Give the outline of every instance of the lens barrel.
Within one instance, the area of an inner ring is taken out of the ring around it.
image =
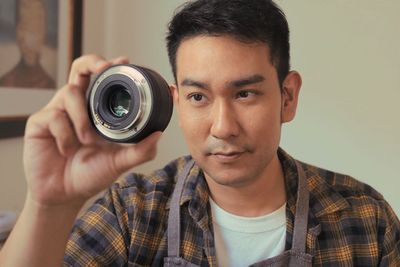
[[[140,66],[124,64],[112,66],[104,71],[96,77],[91,86],[88,97],[88,107],[91,120],[95,128],[99,134],[108,140],[115,142],[126,143],[137,143],[155,131],[164,131],[168,124],[172,115],[173,103],[168,84],[159,74],[152,70]]]

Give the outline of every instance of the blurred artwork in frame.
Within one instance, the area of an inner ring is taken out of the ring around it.
[[[0,0],[0,134],[0,138],[19,136],[23,134],[24,125],[27,117],[45,105],[54,94],[57,89],[66,83],[69,69],[73,59],[80,55],[81,41],[82,0]]]

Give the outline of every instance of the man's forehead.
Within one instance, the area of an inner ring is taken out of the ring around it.
[[[216,36],[206,36],[198,38],[194,37],[185,41],[178,50],[176,64],[177,86],[189,86],[207,89],[213,84],[219,86],[234,88],[242,87],[248,84],[262,83],[265,80],[272,80],[271,76],[276,75],[276,69],[269,60],[269,52],[264,44],[248,44],[240,43],[238,40],[230,38],[223,40],[216,40]],[[214,43],[216,47],[213,49]],[[214,38],[214,40],[209,39]]]
[[[235,43],[242,44],[243,46],[252,47],[257,47],[261,46],[265,48],[267,51],[269,56],[270,54],[270,45],[267,43],[260,40],[251,40],[239,37],[239,36],[227,34],[196,34],[198,35],[194,35],[188,36],[182,39],[179,43],[176,52],[178,55],[183,45],[190,43],[202,44],[212,39],[221,39],[230,40]]]
[[[251,41],[244,42],[244,41],[229,35],[220,35],[216,36],[212,35],[195,35],[197,36],[186,37],[179,45],[176,54],[176,61],[177,75],[182,70],[185,72],[194,72],[200,63],[208,67],[212,67],[211,62],[220,55],[225,56],[224,61],[228,62],[236,57],[237,66],[244,64],[249,59],[255,61],[266,63],[272,66],[270,51],[268,44],[257,41],[249,42]],[[249,73],[244,73],[240,76],[248,76],[256,74],[254,71],[249,70]],[[210,63],[204,60],[206,56]],[[182,69],[182,64],[184,64],[186,68]],[[206,69],[203,65],[201,70]]]

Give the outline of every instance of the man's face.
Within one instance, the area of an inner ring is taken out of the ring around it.
[[[178,49],[177,56],[177,87],[173,92],[179,115],[179,122],[185,136],[191,154],[197,163],[205,173],[207,179],[211,179],[218,184],[232,186],[243,186],[262,176],[273,158],[277,156],[277,150],[280,139],[282,116],[282,97],[275,67],[271,63],[269,49],[267,45],[260,43],[245,44],[227,36],[214,37],[210,36],[197,36],[183,41]]]

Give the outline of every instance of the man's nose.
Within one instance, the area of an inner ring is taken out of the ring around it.
[[[238,118],[236,112],[230,103],[227,103],[227,101],[216,101],[213,106],[211,114],[212,125],[211,126],[210,132],[212,136],[218,139],[228,139],[232,137],[238,136],[240,129],[238,122]]]

